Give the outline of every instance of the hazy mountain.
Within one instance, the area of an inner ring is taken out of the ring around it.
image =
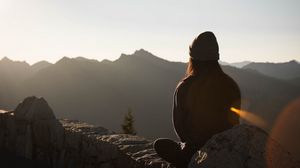
[[[33,72],[37,72],[40,71],[40,70],[45,68],[51,65],[52,65],[52,64],[46,61],[41,61],[36,63],[32,65],[31,64],[31,68]]]
[[[266,129],[270,129],[277,116],[282,112],[283,108],[287,106],[290,102],[294,100],[300,96],[300,87],[292,84],[286,81],[274,78],[261,74],[256,71],[244,69],[236,69],[228,66],[227,69],[223,68],[225,72],[227,72],[238,84],[241,90],[243,102],[242,105],[244,109],[255,114],[258,114],[262,119],[266,121],[268,125]]]
[[[240,62],[230,63],[230,65],[238,68],[241,68],[251,63],[250,61],[244,61]]]
[[[6,57],[4,57],[4,58],[0,60],[0,75],[5,75],[11,79],[12,80],[17,81],[22,80],[28,77],[28,75],[30,70],[30,66],[28,63],[19,61],[13,61]]]
[[[220,64],[223,65],[227,65],[232,66],[237,68],[241,68],[245,66],[246,65],[250,64],[252,62],[248,61],[236,62],[232,63],[228,63],[223,61],[219,61]]]
[[[255,70],[263,74],[280,79],[292,79],[298,77],[300,77],[300,65],[297,61],[293,60],[292,61],[283,63],[251,63],[243,67],[245,69],[250,69]]]
[[[136,123],[137,131],[141,134],[153,136],[158,135],[162,136],[168,134],[172,134],[171,112],[172,104],[172,96],[177,82],[184,74],[185,64],[181,63],[173,63],[154,56],[150,53],[144,50],[140,50],[131,55],[122,54],[120,58],[114,62],[104,61],[101,62],[75,58],[73,59],[65,57],[60,60],[56,63],[40,71],[35,75],[29,78],[23,82],[24,89],[20,98],[29,95],[35,95],[44,96],[53,107],[58,117],[75,118],[104,126],[116,131],[120,130],[120,126],[127,111],[128,107],[132,108]],[[165,125],[165,128],[159,129],[153,129],[159,125]]]
[[[7,85],[0,87],[1,98],[0,101],[0,108],[9,108],[13,109],[17,102],[30,95],[42,96],[46,98],[58,117],[83,120],[92,123],[97,124],[115,131],[120,131],[124,116],[129,106],[132,109],[138,134],[149,137],[175,137],[172,126],[171,116],[173,93],[178,81],[184,76],[186,65],[185,63],[171,62],[155,56],[145,50],[141,49],[130,55],[123,54],[115,61],[111,61],[105,60],[100,62],[96,60],[92,60],[81,57],[77,58],[71,58],[65,57],[54,64],[48,64],[35,73],[31,70],[18,73],[25,73],[26,78],[20,78],[16,84],[15,81],[7,80],[7,76],[3,75],[1,77]],[[228,66],[223,66],[224,71],[233,77],[237,82],[241,88],[243,99],[243,105],[245,109],[259,115],[268,122],[270,127],[276,117],[289,102],[300,95],[299,87],[284,81],[263,75],[255,71],[246,69],[241,69]],[[14,67],[16,72],[22,70],[22,66],[32,69],[34,68],[23,65],[19,67]],[[0,69],[6,66],[0,64]],[[15,96],[10,95],[15,92]]]
[[[219,64],[222,65],[229,65],[231,64],[223,61],[221,61],[219,59]]]
[[[25,62],[15,61],[13,61],[6,57],[0,60],[0,105],[6,108],[13,103],[17,103],[18,99],[18,96],[20,92],[19,86],[28,77],[30,73],[30,65]]]

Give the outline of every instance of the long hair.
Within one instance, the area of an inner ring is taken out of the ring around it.
[[[219,61],[200,61],[190,58],[189,61],[186,72],[186,77],[193,75],[194,76],[204,74],[216,72],[222,72],[222,70],[218,62]]]

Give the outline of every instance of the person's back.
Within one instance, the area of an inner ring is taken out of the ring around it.
[[[227,75],[220,69],[206,74],[192,75],[183,80],[178,86],[176,90],[177,94],[176,96],[177,102],[174,106],[174,117],[173,115],[174,122],[174,126],[178,134],[182,141],[196,146],[197,147],[201,147],[212,135],[230,128],[239,123],[239,119],[237,115],[230,110],[231,107],[240,108],[240,93],[237,84]],[[178,132],[178,126],[183,128],[182,134]],[[177,115],[175,113],[183,113],[185,114]],[[176,120],[176,116],[181,117]]]
[[[155,149],[160,156],[177,167],[186,167],[192,156],[202,145],[215,134],[230,128],[239,123],[239,118],[235,113],[231,112],[231,107],[239,109],[240,107],[240,100],[241,98],[239,88],[232,78],[231,78],[223,72],[218,62],[219,56],[219,50],[217,40],[212,32],[204,32],[195,39],[190,47],[190,58],[187,70],[187,77],[180,82],[175,90],[173,110],[173,122],[175,130],[183,145],[177,143],[169,139],[159,139],[155,141],[154,146]]]

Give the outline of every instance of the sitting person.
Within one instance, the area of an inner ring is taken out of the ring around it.
[[[215,134],[230,128],[239,123],[239,116],[229,110],[232,107],[240,109],[241,98],[239,88],[233,79],[231,78],[223,72],[218,62],[219,56],[219,48],[216,38],[212,32],[204,32],[197,37],[190,46],[190,57],[187,72],[187,76],[181,81],[179,83],[175,91],[173,109],[173,122],[175,130],[181,142],[178,143],[169,139],[159,139],[154,142],[154,147],[158,155],[178,168],[183,168],[187,167],[190,160],[194,153],[198,150]]]

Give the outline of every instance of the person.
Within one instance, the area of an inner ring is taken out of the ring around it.
[[[194,153],[198,150],[215,134],[231,128],[235,125],[239,124],[239,116],[235,113],[231,112],[230,109],[232,107],[240,109],[241,99],[240,91],[238,86],[233,79],[223,72],[218,62],[219,58],[219,47],[215,35],[211,32],[204,32],[199,35],[192,43],[189,48],[189,53],[190,57],[185,78],[181,80],[176,88],[174,96],[173,113],[173,123],[175,131],[181,142],[178,143],[169,139],[159,139],[154,142],[154,148],[159,156],[178,168],[183,168],[187,167],[190,160]]]

